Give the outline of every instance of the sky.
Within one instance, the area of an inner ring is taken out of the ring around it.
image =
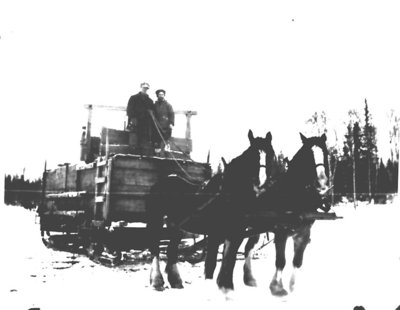
[[[282,151],[290,158],[300,146],[299,132],[307,130],[304,122],[316,111],[324,111],[340,133],[349,109],[362,110],[367,97],[374,123],[378,129],[378,149],[387,157],[387,114],[390,109],[398,110],[400,77],[399,4],[394,1],[240,1],[53,1],[3,0],[0,4],[0,82],[1,128],[4,151],[1,157],[3,173],[22,173],[24,167],[28,177],[39,177],[47,159],[49,169],[65,162],[76,163],[79,159],[79,139],[87,116],[84,104],[126,106],[130,96],[138,92],[142,81],[150,83],[150,96],[155,100],[155,89],[166,89],[166,99],[178,110],[195,110],[199,114],[193,118],[192,136],[194,141],[193,159],[204,162],[210,149],[212,162],[216,164],[221,156],[232,159],[248,147],[247,132],[251,128],[258,137],[272,131],[274,150]],[[122,129],[125,118],[124,113],[104,114],[99,123],[110,123]],[[184,118],[173,135],[183,136]]]

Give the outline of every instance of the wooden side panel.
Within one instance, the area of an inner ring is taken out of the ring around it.
[[[77,171],[76,169],[77,165],[73,165],[68,167],[67,182],[67,191],[76,191],[77,189]]]
[[[128,145],[129,143],[129,132],[127,131],[123,131],[109,128],[108,131],[108,136],[109,144],[117,144]],[[106,144],[106,135],[107,129],[103,127],[101,133],[101,144]]]
[[[149,170],[145,171],[142,171],[138,169],[125,169],[117,168],[112,167],[115,169],[113,171],[112,184],[121,185],[138,185],[151,186],[155,184],[159,178],[158,176],[158,172]]]
[[[192,139],[180,138],[171,137],[170,140],[170,144],[171,150],[180,152],[187,153],[188,154],[192,152]]]
[[[117,156],[115,159],[114,163],[114,167],[116,168],[129,169],[139,169],[143,171],[147,170],[151,170],[155,171],[158,167],[160,165],[159,161],[156,160],[152,158],[141,158],[138,156]]]
[[[91,168],[87,169],[79,170],[78,185],[78,190],[83,191],[85,191],[89,193],[94,194],[95,190],[95,184],[96,168]]]
[[[121,184],[118,183],[113,181],[112,184],[112,195],[117,196],[128,196],[133,194],[139,196],[143,195],[147,195],[150,191],[151,187],[150,185],[143,185]]]
[[[60,167],[53,170],[47,172],[46,181],[46,191],[57,192],[65,191],[65,187],[66,169],[65,167]]]
[[[87,196],[83,197],[67,198],[46,198],[45,209],[48,211],[60,211],[81,210],[85,210],[87,209],[89,204],[93,201],[93,197]]]
[[[116,144],[109,144],[109,154],[132,154],[134,150],[130,145]],[[103,157],[106,153],[106,146],[105,144],[101,144],[100,148],[101,150],[101,155],[103,155]]]
[[[191,181],[199,182],[203,182],[211,177],[211,167],[205,164],[196,163],[189,161],[179,161],[179,165],[173,160],[168,160],[163,163],[162,171],[163,175],[176,174],[181,176],[187,179],[189,174]]]
[[[114,221],[124,220],[125,221],[134,221],[145,222],[146,218],[145,199],[136,199],[130,198],[132,199],[118,199],[113,205],[114,209],[111,215],[111,220]]]
[[[175,160],[149,157],[129,156],[122,155],[113,157],[113,164],[111,180],[110,216],[113,221],[120,220],[141,221],[145,219],[146,213],[146,199],[151,189],[157,182],[161,178],[171,174],[176,174],[188,178],[184,172],[191,176],[191,181],[203,182],[209,178],[211,174],[211,169],[209,165],[197,163],[190,161],[179,161],[179,166]]]

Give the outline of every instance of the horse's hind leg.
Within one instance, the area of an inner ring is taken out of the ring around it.
[[[207,242],[207,254],[206,254],[204,270],[205,279],[213,279],[213,277],[217,262],[218,251],[219,247],[222,242],[222,238],[217,234],[213,234],[208,235]]]
[[[171,230],[171,235],[170,240],[167,251],[167,259],[168,259],[166,267],[166,271],[168,276],[168,280],[172,288],[176,288],[180,289],[184,287],[179,272],[177,265],[178,259],[178,247],[180,242],[182,238],[182,233],[178,227],[172,227]]]
[[[290,291],[293,291],[295,287],[297,271],[302,266],[304,254],[306,248],[310,241],[310,239],[311,225],[308,225],[298,233],[293,236],[294,248],[293,266],[293,270],[290,281],[289,285]]]
[[[259,241],[260,235],[254,235],[256,236],[251,236],[248,240],[245,247],[245,260],[243,268],[244,273],[243,278],[244,283],[248,286],[255,287],[257,286],[257,282],[252,273],[251,260],[253,255],[254,249],[254,247],[257,243]]]
[[[284,296],[289,293],[284,289],[282,279],[282,273],[284,268],[286,264],[285,252],[286,244],[288,236],[285,231],[275,231],[275,238],[276,260],[275,264],[276,266],[276,271],[272,280],[269,287],[270,287],[271,293],[275,296]]]

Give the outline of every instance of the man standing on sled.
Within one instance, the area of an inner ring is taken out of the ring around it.
[[[175,118],[174,115],[174,111],[172,105],[165,100],[165,90],[161,89],[156,91],[157,99],[154,105],[154,115],[156,122],[157,127],[153,131],[153,140],[156,154],[160,154],[166,147],[169,148],[168,140],[171,138]]]
[[[128,124],[127,129],[131,132],[130,143],[131,144],[136,146],[136,152],[143,155],[152,155],[152,149],[151,142],[153,133],[152,132],[154,127],[152,118],[151,114],[154,110],[154,105],[153,100],[148,96],[147,92],[150,87],[148,83],[141,83],[141,91],[137,94],[130,97],[127,108]]]

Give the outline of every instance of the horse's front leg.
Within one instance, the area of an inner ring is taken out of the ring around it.
[[[217,233],[212,233],[208,235],[207,242],[207,251],[205,261],[204,271],[205,279],[209,280],[213,279],[213,277],[217,262],[218,251],[223,238]]]
[[[243,241],[243,237],[237,236],[239,235],[235,235],[230,237],[225,240],[223,256],[221,267],[217,280],[217,284],[222,291],[226,293],[234,289],[233,282],[233,272],[236,261],[236,257],[238,249]]]
[[[289,293],[284,289],[283,285],[282,276],[283,270],[286,264],[285,252],[286,244],[288,236],[286,232],[282,230],[275,231],[275,238],[276,260],[275,264],[276,268],[276,271],[270,284],[270,288],[271,292],[274,296],[284,296]]]
[[[313,225],[306,225],[300,232],[295,234],[293,237],[294,246],[293,269],[289,284],[289,288],[291,292],[294,291],[296,282],[296,278],[299,268],[302,266],[304,254],[305,250],[311,239],[310,238],[311,226]]]
[[[254,235],[256,236],[251,236],[248,240],[245,247],[245,260],[243,268],[244,273],[243,275],[243,279],[244,283],[248,286],[255,287],[257,286],[257,282],[253,275],[251,262],[254,251],[254,248],[258,241],[259,241],[260,235]]]
[[[160,260],[159,255],[160,251],[159,244],[162,232],[163,222],[163,217],[159,209],[154,207],[153,205],[149,205],[152,207],[148,209],[147,229],[149,248],[151,255],[152,261],[150,271],[150,284],[153,289],[158,290],[164,290],[164,280],[162,274],[160,270]]]
[[[158,290],[163,290],[164,288],[164,280],[162,274],[160,270],[160,263],[159,252],[160,254],[159,246],[159,242],[160,238],[158,237],[159,235],[155,230],[151,231],[150,240],[151,244],[150,249],[152,261],[151,263],[150,276],[150,284],[153,289]]]
[[[183,288],[183,283],[177,266],[178,260],[178,247],[183,235],[182,231],[177,227],[173,225],[170,225],[170,240],[167,251],[167,259],[166,272],[168,276],[168,280],[172,288],[176,288],[180,289]]]

